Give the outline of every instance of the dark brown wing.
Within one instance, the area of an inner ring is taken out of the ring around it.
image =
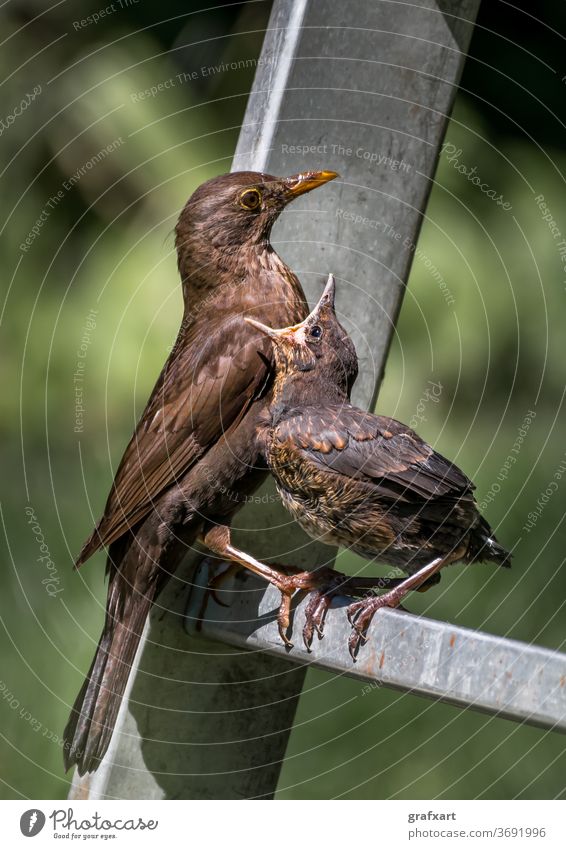
[[[447,496],[458,498],[473,491],[474,485],[455,465],[436,452],[411,429],[396,420],[371,414],[349,405],[309,408],[290,416],[276,428],[275,435],[278,442],[291,451],[299,449],[304,460],[313,462],[320,468],[351,478],[372,483],[383,497],[412,501]]]
[[[100,547],[109,545],[148,513],[155,499],[190,468],[222,434],[234,426],[263,388],[269,375],[272,352],[269,340],[264,340],[239,316],[218,314],[208,321],[205,331],[200,324],[190,328],[177,342],[158,380],[134,434],[123,455],[101,520],[81,550],[76,565],[80,565]]]

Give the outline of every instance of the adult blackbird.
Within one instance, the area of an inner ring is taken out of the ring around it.
[[[267,474],[255,438],[257,422],[271,395],[273,353],[268,339],[258,345],[257,332],[243,320],[248,314],[286,326],[302,320],[308,311],[300,282],[270,245],[271,228],[281,211],[290,201],[338,176],[334,171],[312,171],[281,179],[263,173],[241,172],[220,176],[201,185],[186,203],[176,227],[176,247],[184,299],[184,315],[178,336],[120,464],[102,517],[76,559],[77,568],[101,547],[108,547],[107,571],[109,579],[105,624],[93,663],[75,702],[65,733],[64,753],[66,769],[76,762],[80,774],[94,770],[107,749],[139,640],[152,603],[187,551],[197,540],[205,543],[215,554],[234,560],[273,581],[288,598],[297,587],[309,589],[309,575],[290,575],[261,563],[230,545],[230,518]]]
[[[397,607],[408,592],[439,581],[439,569],[452,562],[488,561],[509,566],[510,554],[498,543],[485,519],[479,513],[473,495],[474,484],[452,463],[437,453],[410,428],[391,418],[365,412],[349,403],[349,392],[358,370],[354,345],[337,320],[334,307],[334,281],[331,275],[320,301],[307,318],[295,326],[274,330],[249,317],[245,320],[271,339],[276,358],[276,375],[269,413],[260,425],[260,440],[283,502],[305,531],[322,542],[345,546],[359,554],[402,569],[409,577],[401,580],[383,579],[389,590],[380,596],[372,595],[350,605],[348,611],[353,630],[348,644],[354,660],[375,612],[383,606]],[[332,588],[317,601],[325,609],[333,593]]]

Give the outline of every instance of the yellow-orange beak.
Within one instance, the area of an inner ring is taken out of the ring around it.
[[[319,187],[332,180],[340,176],[336,171],[323,170],[321,171],[310,171],[297,174],[285,179],[284,184],[286,188],[289,200],[292,200],[301,195]]]

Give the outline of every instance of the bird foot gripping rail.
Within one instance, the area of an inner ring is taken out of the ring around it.
[[[360,650],[355,662],[349,657],[348,640],[351,629],[345,609],[352,599],[340,596],[334,598],[327,614],[323,639],[314,641],[311,652],[304,646],[301,635],[308,600],[304,599],[293,608],[292,628],[294,646],[290,649],[284,646],[279,635],[276,619],[280,598],[278,591],[244,570],[222,581],[220,590],[211,593],[207,586],[227,567],[207,558],[199,565],[188,603],[186,619],[187,632],[235,647],[282,657],[295,664],[306,665],[374,684],[386,686],[535,726],[566,732],[566,654],[396,610],[384,609],[377,613],[368,633],[368,641]]]

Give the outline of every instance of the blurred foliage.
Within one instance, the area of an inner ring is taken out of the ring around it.
[[[77,31],[64,4],[49,10],[31,0],[2,7],[5,41],[0,57],[6,113],[39,83],[43,91],[1,137],[3,205],[1,242],[6,296],[0,362],[4,533],[0,693],[0,778],[5,798],[64,798],[68,788],[57,741],[100,629],[104,593],[102,556],[77,576],[69,565],[104,502],[117,461],[177,331],[181,303],[171,233],[181,205],[199,182],[228,169],[254,68],[202,76],[199,68],[258,55],[270,7],[266,1],[217,8],[166,0],[156,7],[140,2]],[[447,570],[439,589],[410,600],[413,611],[556,648],[563,648],[565,583],[563,518],[564,482],[529,533],[523,527],[564,456],[563,431],[565,277],[555,242],[532,197],[542,193],[558,221],[563,197],[564,137],[559,111],[563,101],[561,44],[550,29],[559,26],[561,12],[543,3],[544,27],[499,1],[482,11],[447,140],[513,207],[507,213],[483,194],[442,156],[379,400],[378,409],[410,422],[429,379],[443,384],[438,402],[428,404],[419,431],[477,480],[479,500],[487,499],[529,409],[537,412],[515,463],[485,512],[505,544],[518,547],[513,573],[484,568]],[[366,692],[358,682],[312,672],[302,699],[280,785],[280,797],[563,797],[564,760],[560,740],[550,734],[381,689]],[[46,574],[25,510],[31,504],[64,590],[57,605],[41,583]],[[85,344],[84,432],[74,433],[75,371],[80,344]],[[48,201],[62,189],[64,197],[51,209],[28,253],[18,249]],[[66,190],[63,184],[110,143],[124,140]],[[427,258],[437,267],[455,302],[449,307],[425,263]],[[72,14],[77,21],[99,8],[86,0],[74,0]],[[168,79],[175,82],[154,96],[136,99],[135,94]],[[198,76],[188,85],[176,76],[195,72]]]

